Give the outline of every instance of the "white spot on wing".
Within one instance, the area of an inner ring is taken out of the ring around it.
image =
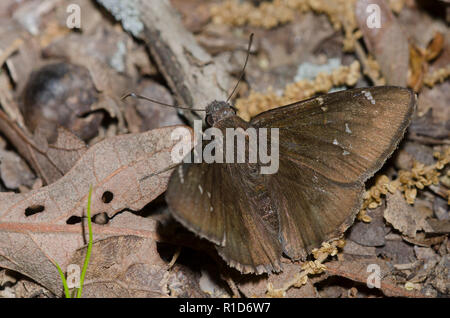
[[[349,127],[348,123],[345,123],[345,132],[349,134],[353,133],[352,132]]]
[[[207,195],[210,199],[211,197],[211,193],[207,191]]]
[[[348,151],[344,150],[343,151],[343,155],[345,156],[350,154]]]
[[[184,182],[183,169],[181,165],[178,168],[178,169],[179,178],[182,185]]]
[[[376,103],[375,100],[372,95],[370,91],[362,91],[362,92],[366,98],[367,100],[371,102],[371,104],[375,104]]]
[[[201,194],[203,194],[203,189],[201,185],[199,183],[198,188]]]
[[[336,140],[338,139],[334,139],[333,142],[334,145],[339,145],[338,141]]]

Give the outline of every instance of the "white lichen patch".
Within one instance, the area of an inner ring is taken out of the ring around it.
[[[334,138],[333,143],[335,145],[339,145],[339,143],[336,138],[335,140]]]
[[[350,154],[351,153],[345,150],[343,150],[343,155],[345,156]]]
[[[98,2],[104,6],[117,20],[122,22],[123,28],[133,34],[135,37],[139,37],[141,33],[144,29],[144,26],[140,19],[140,13],[138,10],[139,6],[137,0],[122,1],[112,0],[98,0]]]
[[[200,194],[203,194],[203,189],[201,185],[199,183],[198,187]]]

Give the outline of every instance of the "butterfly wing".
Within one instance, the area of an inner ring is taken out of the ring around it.
[[[256,272],[261,273],[281,270],[280,257],[282,253],[281,245],[277,237],[279,230],[274,230],[272,225],[267,223],[261,216],[259,200],[263,182],[262,178],[249,176],[249,170],[257,171],[257,169],[251,169],[248,164],[204,163],[184,163],[172,173],[166,194],[166,198],[171,214],[182,224],[195,233],[215,243],[219,253],[229,265],[244,273]]]
[[[363,182],[381,167],[396,147],[409,123],[415,104],[415,97],[411,90],[397,87],[380,86],[369,88],[353,89],[324,95],[265,112],[252,119],[251,125],[257,127],[276,127],[280,129],[279,135],[280,145],[280,157],[287,157],[297,161],[319,173],[335,181],[343,183]]]
[[[267,184],[273,207],[278,213],[280,225],[279,237],[285,254],[293,259],[304,259],[314,248],[319,247],[321,243],[339,237],[353,222],[354,218],[361,206],[362,201],[363,185],[359,183],[349,184],[335,182],[307,167],[288,159],[280,158],[278,173],[266,176]]]
[[[376,172],[395,149],[409,123],[415,104],[415,98],[411,90],[395,87],[372,87],[374,88],[354,89],[325,95],[265,112],[257,116],[250,122],[254,127],[279,128],[279,169],[277,173],[266,176],[266,185],[273,203],[279,215],[280,225],[280,238],[285,253],[293,259],[303,258],[314,248],[319,246],[321,242],[338,237],[352,222],[360,207],[364,181]]]

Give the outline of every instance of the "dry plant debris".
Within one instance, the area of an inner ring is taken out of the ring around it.
[[[368,208],[370,209],[374,209],[380,205],[382,201],[382,195],[389,193],[393,194],[398,190],[402,192],[407,203],[413,204],[417,195],[417,189],[422,190],[424,187],[432,185],[437,185],[439,182],[440,171],[443,170],[450,161],[450,148],[446,148],[442,153],[437,152],[433,155],[437,158],[437,162],[431,165],[426,166],[419,162],[415,162],[411,171],[400,170],[397,178],[391,180],[385,175],[381,175],[376,178],[375,185],[365,192],[363,206],[358,218],[363,221],[370,222],[365,210]],[[450,205],[450,193],[446,195]]]
[[[257,7],[249,2],[240,2],[237,0],[227,0],[220,4],[211,7],[211,12],[213,21],[218,24],[226,24],[240,26],[247,24],[258,27],[271,28],[283,23],[292,22],[295,17],[295,12],[302,12],[313,11],[317,13],[325,13],[330,20],[335,30],[343,30],[345,34],[344,46],[344,50],[353,50],[354,42],[360,35],[354,32],[357,27],[354,12],[354,8],[355,0],[276,0],[269,2],[263,2]]]
[[[285,105],[314,96],[319,93],[327,93],[331,88],[344,85],[351,86],[355,85],[360,76],[360,64],[355,60],[350,66],[342,66],[334,70],[331,74],[321,73],[313,80],[303,80],[287,85],[281,95],[277,94],[270,89],[266,93],[250,92],[249,96],[244,98],[238,98],[236,101],[236,106],[238,110],[238,115],[247,120],[264,111]]]
[[[329,243],[327,242],[323,242],[321,247],[312,251],[315,260],[306,262],[301,266],[302,271],[294,275],[292,279],[285,283],[283,287],[275,290],[270,282],[267,286],[267,293],[266,293],[268,297],[284,297],[288,289],[292,287],[300,288],[307,283],[308,279],[308,275],[317,275],[323,273],[327,269],[323,262],[330,256],[335,256],[338,252],[338,248],[342,248],[345,244],[345,240],[336,240]]]
[[[140,210],[149,202],[164,192],[174,164],[171,159],[171,148],[178,142],[171,139],[172,130],[177,127],[166,127],[138,134],[132,134],[112,137],[94,145],[84,153],[75,165],[59,180],[47,186],[22,194],[0,192],[0,265],[17,271],[31,277],[54,293],[59,295],[61,285],[57,271],[53,264],[54,260],[64,268],[69,264],[71,253],[84,245],[85,237],[79,233],[84,227],[83,220],[89,187],[93,186],[92,215],[106,213],[109,219],[114,219],[110,226],[94,226],[94,235],[99,239],[113,235],[137,235],[156,239],[155,222],[149,219],[146,225],[135,220],[128,224],[119,221],[137,217],[133,215],[121,219],[114,216],[125,209]],[[190,142],[192,136],[190,130],[186,129],[187,134],[181,142]],[[35,272],[34,262],[39,262],[41,268]]]
[[[441,83],[445,80],[450,76],[450,65],[445,66],[447,67],[443,67],[426,74],[424,78],[424,83],[429,86],[432,87],[437,83]]]

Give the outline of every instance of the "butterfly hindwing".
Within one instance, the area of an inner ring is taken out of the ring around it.
[[[408,124],[415,105],[415,98],[410,90],[394,87],[373,87],[375,88],[356,89],[329,94],[290,105],[260,114],[250,122],[254,127],[279,128],[279,172],[266,176],[266,183],[274,206],[280,216],[280,237],[285,253],[293,259],[303,258],[314,248],[320,246],[321,242],[338,237],[352,222],[360,207],[364,181],[379,169],[398,144]]]
[[[358,183],[351,184],[339,183],[328,178],[300,164],[284,158],[280,158],[280,164],[278,173],[266,176],[267,184],[273,206],[279,215],[280,223],[279,235],[283,248],[284,253],[292,259],[304,259],[314,248],[319,247],[321,243],[340,236],[352,222],[361,205],[363,185]]]

